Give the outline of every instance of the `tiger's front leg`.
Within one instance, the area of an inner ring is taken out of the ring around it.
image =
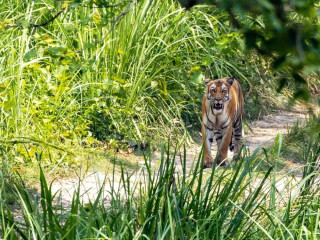
[[[213,140],[213,131],[211,131],[204,126],[204,124],[202,124],[202,141],[204,145],[204,162],[203,164],[205,168],[212,167],[214,162],[214,160],[211,154],[211,148]]]
[[[223,135],[220,143],[217,139],[218,147],[218,155],[217,162],[218,164],[222,163],[222,165],[228,165],[229,163],[228,158],[227,160],[228,154],[228,150],[230,143],[232,135],[232,124],[230,124],[225,131],[224,135]]]

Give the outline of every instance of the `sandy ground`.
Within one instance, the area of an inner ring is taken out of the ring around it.
[[[250,126],[253,131],[247,131],[245,134],[246,140],[246,144],[249,148],[251,152],[258,147],[262,147],[270,142],[271,143],[275,138],[278,133],[284,134],[288,132],[291,126],[297,121],[303,123],[307,117],[307,113],[299,111],[294,112],[280,111],[275,114],[270,115],[266,116],[261,120],[250,123]]]
[[[272,143],[272,140],[276,137],[278,133],[287,133],[290,127],[297,121],[303,122],[307,116],[307,112],[300,109],[292,112],[284,111],[273,112],[273,114],[266,116],[259,120],[250,123],[250,125],[252,132],[248,130],[245,133],[245,140],[247,148],[252,152],[258,147],[265,146]],[[105,196],[110,195],[111,189],[112,176],[106,175],[100,172],[88,172],[83,177],[79,178],[63,179],[55,180],[52,186],[52,193],[58,192],[57,195],[65,208],[69,206],[73,195],[79,187],[79,179],[81,179],[80,184],[80,195],[84,203],[89,201],[95,199],[104,182],[107,182],[103,187],[103,193]],[[187,151],[187,169],[190,169],[192,163],[200,151],[201,147],[199,144],[193,144]],[[120,181],[120,176],[116,176],[113,188],[121,194],[122,194],[121,189],[119,189]],[[140,178],[143,174],[136,173],[130,178],[134,185],[141,180]],[[156,167],[160,155],[155,155],[153,162]],[[216,153],[216,147],[214,144],[213,149],[213,157]],[[179,169],[179,161],[177,161],[177,169]],[[232,153],[230,153],[229,158],[232,158]],[[107,197],[105,201],[108,201]]]

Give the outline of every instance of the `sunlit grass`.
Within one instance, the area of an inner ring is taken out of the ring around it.
[[[0,213],[3,235],[12,239],[21,238],[78,239],[88,238],[155,239],[225,239],[304,239],[308,237],[317,239],[319,235],[319,189],[317,183],[318,166],[316,164],[319,154],[319,140],[310,143],[309,152],[305,156],[307,163],[300,178],[293,178],[288,175],[279,183],[277,174],[273,167],[268,169],[261,175],[255,171],[255,163],[260,160],[257,150],[250,156],[245,156],[237,162],[223,169],[216,167],[209,171],[203,171],[202,167],[203,157],[201,152],[195,163],[194,168],[187,171],[185,167],[186,158],[182,158],[182,172],[176,174],[175,161],[175,154],[170,155],[168,148],[162,148],[161,160],[156,169],[151,164],[151,159],[145,155],[145,166],[139,173],[140,180],[132,180],[132,173],[128,175],[122,167],[121,179],[115,184],[121,186],[116,188],[112,181],[107,183],[109,191],[105,192],[104,184],[94,201],[87,203],[83,203],[78,191],[73,197],[70,207],[65,209],[60,204],[54,203],[55,194],[51,190],[51,184],[47,183],[41,167],[40,172],[41,190],[39,194],[34,195],[19,185],[15,186],[23,220],[15,220],[6,199],[7,193],[5,181],[2,176]],[[275,153],[281,149],[281,136],[274,148]],[[38,162],[41,163],[42,154],[36,153]]]
[[[158,143],[161,138],[171,136],[174,142],[184,143],[190,140],[188,124],[197,132],[200,121],[200,105],[203,89],[202,78],[206,75],[213,77],[236,76],[246,91],[246,115],[254,117],[269,106],[278,103],[273,93],[277,82],[273,74],[265,71],[266,60],[258,58],[255,54],[248,56],[240,52],[241,36],[231,29],[224,16],[213,8],[198,7],[186,12],[174,0],[129,2],[129,9],[122,5],[107,22],[100,22],[106,14],[111,14],[110,10],[79,6],[71,8],[46,27],[32,30],[26,26],[30,23],[47,21],[64,3],[57,2],[57,7],[50,1],[30,1],[22,3],[16,0],[0,1],[0,150],[1,154],[0,189],[0,207],[1,237],[5,239],[73,239],[94,238],[143,239],[290,239],[319,238],[319,202],[318,175],[319,138],[314,134],[318,129],[318,121],[314,121],[314,128],[294,128],[282,142],[279,136],[274,146],[261,155],[256,152],[225,168],[219,167],[203,171],[201,153],[194,163],[194,169],[186,170],[186,155],[182,160],[182,172],[176,174],[176,148],[162,147],[162,155],[158,165],[151,164],[151,156],[145,156],[142,170],[135,159],[120,158],[114,154],[114,149],[125,149],[129,141]],[[56,193],[51,190],[51,181],[58,177],[75,177],[80,172],[99,171],[120,176],[120,188],[115,189],[111,179],[108,195],[101,190],[92,202],[83,204],[79,190],[74,196],[68,209],[56,203]],[[301,165],[299,172],[278,172],[285,150],[293,147]],[[112,20],[123,10],[130,10],[115,24]],[[20,220],[14,215],[12,204],[20,206]],[[134,171],[139,171],[142,182],[132,181]],[[38,184],[40,190],[37,194],[29,188]],[[6,24],[19,24],[23,27],[6,27]]]
[[[215,77],[236,76],[246,89],[253,87],[252,72],[258,71],[258,67],[245,69],[241,59],[248,59],[239,52],[240,35],[232,31],[225,22],[226,16],[218,13],[214,8],[199,7],[187,12],[175,2],[170,0],[153,2],[146,0],[141,2],[134,1],[115,9],[100,9],[79,5],[67,9],[60,17],[45,27],[32,30],[26,27],[5,27],[1,29],[0,44],[1,77],[0,81],[1,101],[1,136],[11,137],[26,136],[57,144],[77,144],[84,138],[92,136],[101,140],[112,141],[132,139],[138,141],[151,141],[156,138],[166,138],[168,134],[183,136],[190,139],[186,126],[198,127],[201,100],[204,86],[202,82],[205,75]],[[51,17],[61,8],[63,3],[59,3],[55,6],[49,1],[39,1],[21,4],[13,0],[0,2],[1,21],[8,22],[12,25],[44,22]],[[128,10],[120,21],[113,21],[122,10]],[[105,22],[100,22],[113,11],[114,17]]]

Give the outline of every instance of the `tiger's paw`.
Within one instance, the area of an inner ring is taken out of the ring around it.
[[[218,164],[218,165],[222,166],[226,166],[230,164],[231,163],[227,160],[225,160]]]
[[[227,157],[222,157],[218,156],[217,163],[217,164],[221,166],[225,166],[230,164],[229,159],[228,161]]]
[[[206,158],[205,156],[203,167],[205,168],[209,168],[213,167],[214,161],[214,159],[212,157],[208,156]]]

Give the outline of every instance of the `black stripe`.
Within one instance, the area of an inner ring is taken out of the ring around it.
[[[207,99],[210,100],[211,100],[209,97],[210,92],[209,91],[208,89],[207,94]]]
[[[216,113],[215,115],[213,109],[214,109],[213,105],[211,105],[211,111],[214,116],[216,116]]]
[[[226,126],[224,127],[221,125],[222,130],[223,129],[229,126],[230,126],[230,120],[227,125],[226,123]]]
[[[234,124],[235,125],[239,123],[240,119],[241,118],[237,118]],[[235,117],[236,117],[236,116],[235,115]]]
[[[221,127],[221,129],[224,129],[228,127],[229,125],[224,126],[226,127]]]
[[[239,132],[237,131],[241,130],[241,124],[239,127],[235,129],[235,132]]]
[[[229,117],[227,117],[226,121],[224,121],[221,125],[221,126],[225,124],[229,119]]]
[[[234,125],[238,120],[237,116],[238,110],[238,106],[235,111],[235,114],[233,120]],[[236,122],[235,123],[235,121],[236,121]]]
[[[220,136],[215,139],[217,140],[221,140],[222,138],[222,136]]]
[[[208,121],[213,124],[213,123],[210,119],[208,115],[208,113],[206,109],[205,108],[207,119]]]
[[[237,127],[241,125],[240,122],[235,124],[232,126]]]
[[[235,133],[237,128],[238,129],[242,126],[240,125],[236,126],[233,126],[233,130]]]
[[[215,130],[213,128],[211,129],[204,124],[205,128],[211,131]]]
[[[230,117],[231,110],[231,108],[227,115],[228,117],[227,116],[227,121],[225,121],[225,122],[221,124],[221,128],[224,129],[228,126],[230,125],[230,121],[229,124],[227,126],[223,127],[224,124],[229,120],[230,120],[229,115]]]

